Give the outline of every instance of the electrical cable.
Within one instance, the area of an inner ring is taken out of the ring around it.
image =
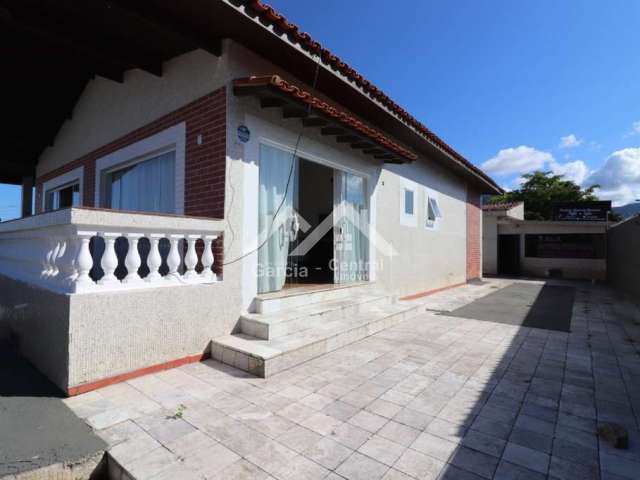
[[[255,248],[230,261],[222,263],[222,266],[230,265],[239,261],[258,251],[266,245],[270,237],[277,218],[286,201],[291,182],[295,168],[295,162],[300,142],[303,136],[304,126],[301,126],[292,154],[291,160],[291,164],[283,197],[273,217],[266,236],[263,242]],[[312,88],[314,91],[317,86],[321,58],[318,55]],[[307,109],[307,116],[310,115],[312,108],[311,104],[308,104]]]

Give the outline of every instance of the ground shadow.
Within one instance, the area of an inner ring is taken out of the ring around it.
[[[452,316],[519,326],[566,332],[570,332],[572,312],[575,296],[575,288],[570,286],[549,285],[515,283],[450,312],[446,312],[446,316]]]

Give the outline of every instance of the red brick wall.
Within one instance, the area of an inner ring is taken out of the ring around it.
[[[96,160],[115,151],[182,122],[186,123],[185,169],[185,197],[184,202],[186,215],[219,218],[224,218],[226,138],[226,91],[223,87],[115,140],[36,179],[36,211],[40,214],[42,202],[42,186],[43,182],[84,165],[83,198],[83,206],[94,207],[96,182]],[[217,265],[213,268],[220,273],[222,258],[222,238],[213,246]],[[202,145],[197,144],[197,135],[202,135]]]
[[[481,276],[481,244],[482,240],[481,235],[482,218],[481,213],[481,196],[479,192],[468,188],[467,193],[467,203],[466,207],[467,225],[467,268],[467,280],[478,278]]]

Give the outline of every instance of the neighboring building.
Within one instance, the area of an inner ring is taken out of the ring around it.
[[[419,295],[480,277],[482,257],[480,195],[501,193],[499,186],[351,68],[259,1],[207,2],[167,2],[162,11],[151,2],[133,9],[118,1],[99,15],[100,35],[93,39],[88,24],[97,19],[91,2],[70,7],[46,1],[37,28],[54,43],[41,46],[40,56],[58,47],[59,68],[38,72],[51,97],[31,105],[32,90],[12,90],[7,102],[47,114],[37,131],[26,121],[14,134],[15,145],[47,142],[36,133],[55,130],[55,141],[34,155],[33,148],[13,153],[11,166],[0,165],[0,181],[23,182],[26,206],[35,167],[36,215],[0,225],[0,302],[10,329],[28,358],[69,395],[209,355],[263,377],[358,339],[402,319],[413,307],[394,303],[392,298]],[[59,15],[64,15],[66,29],[77,26],[85,43],[70,53],[55,34]],[[82,57],[104,46],[102,34],[114,37],[111,57]],[[29,33],[16,33],[15,41],[35,47]],[[124,41],[129,48],[115,52]]]
[[[607,275],[606,254],[606,243],[607,221],[538,221],[524,220],[524,203],[500,203],[483,205],[483,275],[520,275],[534,277],[558,277],[575,279],[605,280]]]

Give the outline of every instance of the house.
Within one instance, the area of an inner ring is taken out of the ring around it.
[[[594,203],[608,203],[604,207],[601,218],[584,219],[584,215],[574,215],[583,211],[579,204],[566,210],[571,214],[564,217],[558,216],[552,220],[537,221],[524,219],[525,204],[521,202],[488,203],[482,206],[483,220],[483,275],[521,275],[533,277],[562,277],[572,279],[603,280],[607,279],[607,234],[608,224],[605,218],[610,210],[610,202],[588,202],[584,208],[589,208],[592,214],[596,211],[589,204]]]
[[[34,365],[70,396],[148,372],[198,360],[207,355],[264,377],[392,325],[411,313],[413,305],[394,301],[461,284],[481,276],[481,195],[501,192],[495,182],[343,61],[260,1],[212,0],[198,2],[92,2],[64,4],[47,0],[29,9],[30,0],[7,8],[12,43],[20,46],[9,59],[11,90],[4,88],[3,105],[15,114],[1,141],[9,153],[0,166],[0,181],[23,184],[25,215],[29,213],[31,185],[35,185],[35,215],[0,224],[0,295],[4,328]]]

